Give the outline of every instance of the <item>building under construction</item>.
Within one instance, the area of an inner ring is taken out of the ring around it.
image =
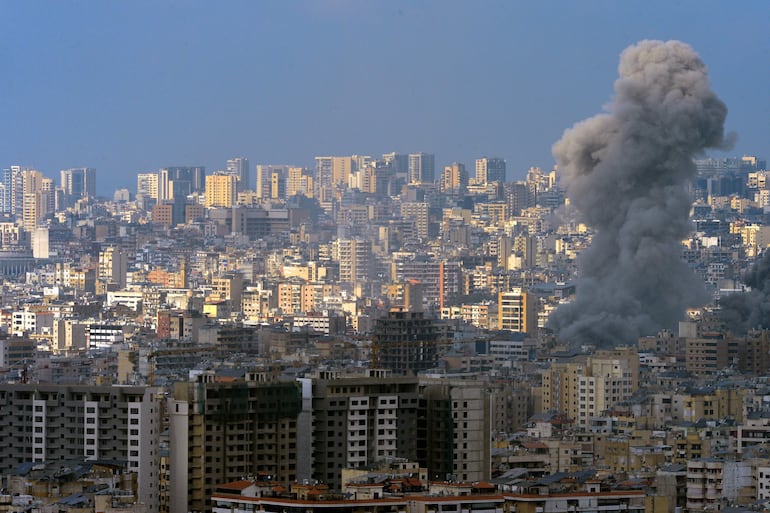
[[[390,369],[396,375],[409,375],[433,368],[437,365],[440,348],[446,344],[446,330],[434,319],[425,317],[423,311],[410,311],[404,307],[395,307],[390,309],[387,316],[377,319],[375,323],[372,350],[372,368]]]

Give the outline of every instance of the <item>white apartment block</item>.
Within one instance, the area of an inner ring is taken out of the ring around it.
[[[25,311],[14,311],[12,317],[11,334],[14,336],[23,336],[27,333],[36,333],[36,325],[37,317],[35,312]]]

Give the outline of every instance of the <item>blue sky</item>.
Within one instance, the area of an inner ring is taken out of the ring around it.
[[[244,156],[256,163],[285,163],[310,166],[315,155],[425,151],[435,153],[437,168],[458,160],[469,167],[482,155],[505,157],[511,178],[522,177],[529,166],[552,167],[551,146],[573,123],[599,112],[611,97],[620,51],[641,39],[679,39],[692,45],[709,67],[713,88],[729,107],[727,129],[738,134],[734,150],[717,156],[749,154],[770,158],[770,3],[765,0],[727,1],[626,0],[608,1],[400,1],[332,0],[300,1],[0,1],[0,165],[30,165],[57,179],[59,169],[78,166],[96,167],[99,192],[107,194],[117,187],[135,188],[135,175],[169,165],[205,165],[210,172],[222,168],[229,157]]]

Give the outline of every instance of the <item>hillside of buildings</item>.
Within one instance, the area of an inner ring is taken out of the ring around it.
[[[169,167],[137,175],[136,190],[116,190],[113,198],[96,197],[97,169],[63,169],[58,182],[24,165],[4,168],[0,185],[0,439],[8,442],[1,456],[0,511],[280,512],[323,511],[542,513],[553,511],[709,511],[730,508],[763,510],[770,499],[770,304],[765,298],[770,240],[770,182],[766,162],[755,157],[696,160],[697,177],[691,185],[690,233],[681,243],[681,261],[703,283],[709,302],[689,308],[674,323],[630,340],[573,342],[552,331],[548,316],[576,298],[579,257],[595,235],[565,198],[558,170],[529,169],[524,180],[510,181],[504,159],[482,157],[471,170],[458,162],[436,169],[433,154],[390,154],[316,157],[314,167],[258,164],[236,157],[214,172],[195,166]]]

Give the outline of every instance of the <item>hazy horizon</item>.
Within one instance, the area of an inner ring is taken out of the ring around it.
[[[96,168],[99,194],[123,187],[135,190],[136,174],[172,165],[204,165],[209,173],[224,168],[227,158],[247,156],[252,168],[259,163],[311,166],[315,155],[381,154],[389,151],[434,153],[437,170],[457,160],[471,170],[475,159],[485,155],[507,159],[509,178],[521,178],[531,165],[549,169],[555,164],[550,147],[576,122],[596,112],[611,100],[620,51],[642,39],[680,39],[693,47],[707,65],[713,88],[728,106],[726,130],[738,134],[733,150],[716,156],[754,154],[767,159],[770,136],[769,51],[766,32],[770,9],[765,1],[727,2],[604,1],[586,2],[379,2],[333,0],[286,2],[0,2],[0,59],[5,75],[0,96],[0,112],[5,122],[0,133],[0,167],[17,164],[35,167],[58,182],[59,169],[87,166]]]

